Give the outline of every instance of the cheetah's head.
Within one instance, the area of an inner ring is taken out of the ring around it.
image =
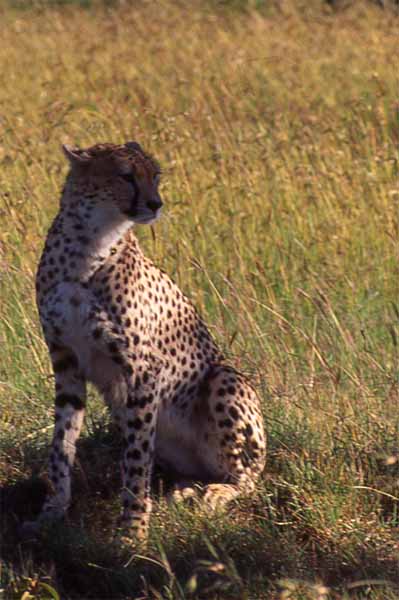
[[[117,209],[125,218],[136,223],[153,223],[159,216],[163,204],[158,191],[160,176],[160,166],[151,156],[144,152],[137,142],[128,142],[124,145],[100,144],[84,149],[63,145],[63,150],[71,165],[71,170],[69,176],[78,186],[88,190],[90,199],[107,205],[107,209]]]

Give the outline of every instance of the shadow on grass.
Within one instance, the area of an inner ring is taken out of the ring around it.
[[[100,599],[157,598],[277,598],[277,581],[281,578],[310,581],[318,580],[338,590],[347,582],[368,579],[385,580],[399,584],[397,562],[393,559],[382,560],[377,551],[356,549],[351,557],[339,548],[316,542],[313,536],[297,526],[283,527],[278,522],[290,505],[290,495],[280,496],[274,508],[278,518],[272,519],[268,507],[268,480],[258,496],[232,504],[226,516],[217,519],[195,515],[190,508],[168,509],[160,502],[155,501],[149,548],[143,557],[114,539],[114,524],[119,511],[120,474],[119,465],[121,446],[118,436],[111,430],[99,428],[91,435],[79,441],[78,460],[73,479],[73,502],[65,522],[46,526],[36,539],[22,540],[19,534],[20,524],[37,516],[46,493],[46,481],[36,474],[46,467],[47,448],[24,447],[26,457],[24,472],[33,473],[31,478],[1,488],[1,533],[2,587],[7,590],[10,598],[20,598],[26,589],[26,579],[37,577],[50,582],[64,600],[90,598]],[[166,491],[173,481],[167,480],[161,471],[156,471],[153,482],[154,496],[159,499],[159,489]]]
[[[364,555],[361,564],[347,564],[338,556],[328,556],[312,548],[294,548],[280,539],[271,539],[267,532],[246,529],[230,531],[224,530],[218,534],[204,526],[204,531],[192,536],[188,543],[177,538],[165,543],[165,547],[151,548],[145,556],[137,556],[111,539],[101,540],[101,532],[89,534],[75,523],[70,528],[60,524],[45,529],[37,542],[18,543],[11,552],[9,546],[4,557],[5,562],[13,568],[15,572],[30,576],[37,572],[44,578],[50,576],[52,584],[58,591],[63,599],[72,598],[118,599],[139,598],[170,598],[176,600],[186,598],[236,598],[245,599],[278,597],[270,594],[281,577],[305,581],[319,581],[338,590],[343,589],[345,582],[373,579],[391,581],[391,588],[398,579],[396,563],[385,564],[382,573],[381,562],[377,556]],[[170,530],[169,535],[174,537],[174,532]]]
[[[7,589],[10,597],[20,598],[25,590],[24,581],[37,575],[46,579],[50,577],[54,585],[61,593],[63,598],[124,598],[140,592],[151,583],[143,583],[146,576],[150,582],[154,571],[157,584],[162,585],[170,579],[168,568],[160,563],[156,566],[142,558],[132,560],[133,551],[114,539],[115,522],[120,509],[120,490],[121,484],[119,463],[122,452],[122,446],[118,431],[111,429],[96,429],[93,434],[78,441],[77,456],[72,478],[72,502],[65,521],[44,526],[37,535],[30,538],[21,535],[21,526],[26,521],[34,521],[39,514],[48,489],[48,482],[45,474],[49,449],[34,444],[24,444],[23,449],[7,448],[7,462],[11,464],[19,453],[24,455],[22,472],[32,474],[29,478],[0,486],[0,589]],[[155,499],[170,489],[174,480],[158,469],[154,469],[152,490]]]

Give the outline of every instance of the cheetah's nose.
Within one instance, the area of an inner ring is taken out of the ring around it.
[[[160,198],[156,198],[149,200],[147,203],[148,208],[155,212],[161,208],[163,204]]]

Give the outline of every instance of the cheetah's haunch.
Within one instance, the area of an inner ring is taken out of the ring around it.
[[[133,141],[124,145],[102,144],[83,150],[63,147],[71,166],[62,195],[60,210],[49,231],[37,274],[37,300],[42,325],[55,373],[55,425],[49,467],[53,491],[44,504],[41,518],[62,515],[70,503],[70,482],[76,442],[83,422],[87,381],[94,383],[103,395],[122,431],[125,444],[122,462],[123,486],[122,526],[132,538],[146,538],[151,507],[150,478],[154,459],[187,479],[205,481],[204,499],[210,507],[221,505],[242,492],[252,491],[265,463],[265,437],[258,396],[242,375],[226,365],[204,323],[193,306],[171,279],[144,256],[132,231],[133,223],[151,223],[158,217],[162,204],[158,191],[160,172],[158,164]]]

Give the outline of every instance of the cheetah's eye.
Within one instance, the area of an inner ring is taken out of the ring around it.
[[[132,172],[127,174],[121,174],[120,177],[133,186],[134,192],[134,196],[135,200],[138,197],[139,193],[139,188],[134,176]]]
[[[160,173],[155,173],[153,177],[153,181],[154,185],[158,186],[158,185],[160,181]]]

